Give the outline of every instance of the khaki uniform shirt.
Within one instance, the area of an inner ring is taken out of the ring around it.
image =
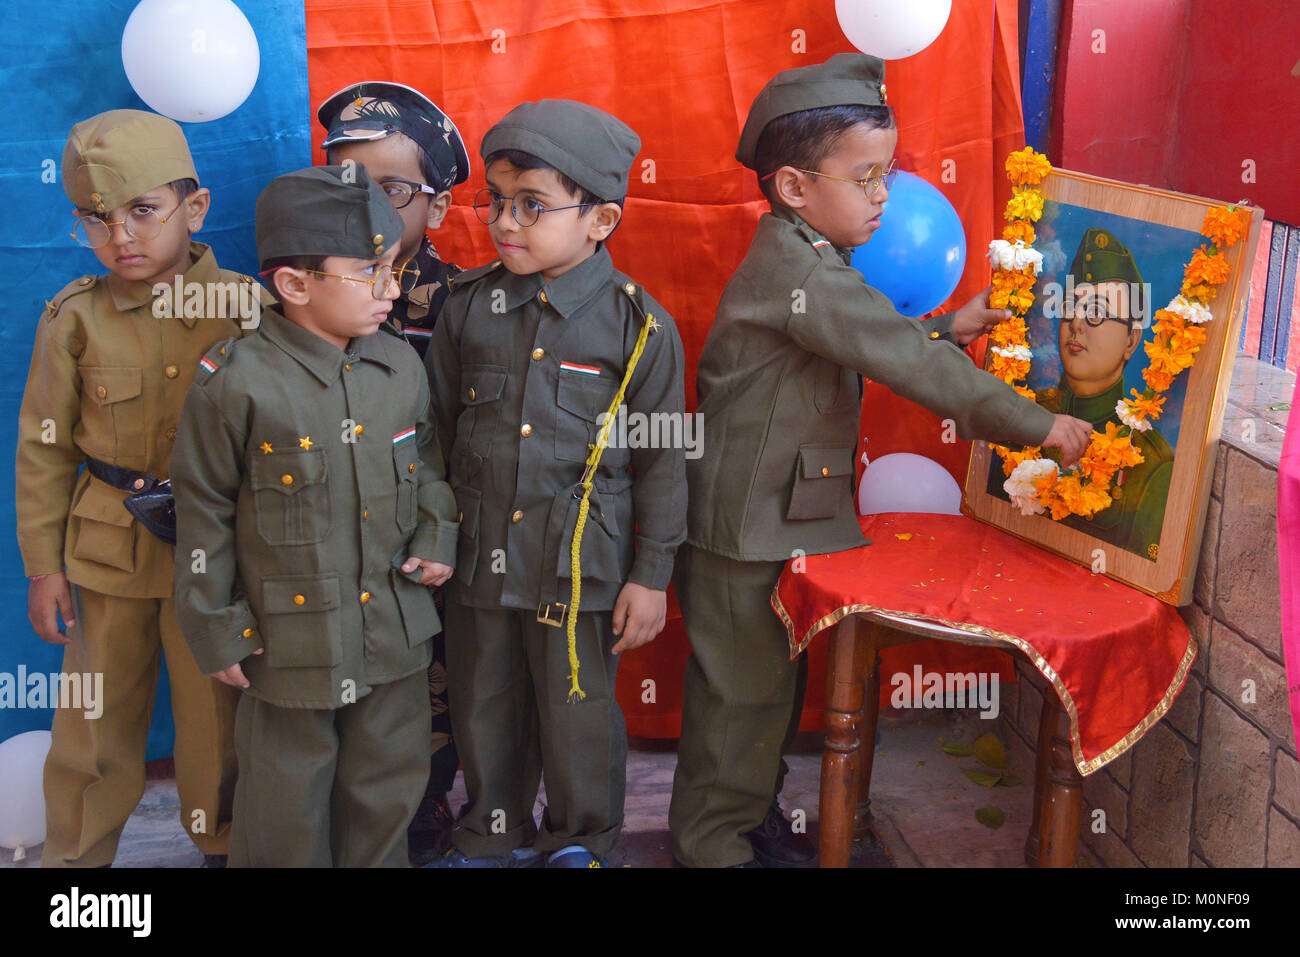
[[[176,571],[178,619],[202,671],[210,674],[240,661],[252,686],[245,693],[284,707],[333,708],[356,701],[373,687],[428,668],[430,639],[440,628],[430,591],[399,570],[409,556],[455,565],[456,511],[430,415],[428,387],[417,356],[406,344],[383,332],[351,341],[347,353],[286,319],[277,309],[266,309],[259,335],[210,350],[185,403],[171,471],[179,518]]]
[[[778,207],[761,218],[750,249],[724,291],[697,368],[697,392],[704,429],[703,456],[687,463],[690,484],[689,543],[741,561],[788,561],[798,548],[806,554],[828,553],[863,545],[854,502],[855,457],[860,417],[859,373],[955,422],[958,435],[1013,444],[1038,444],[1052,428],[1052,415],[979,368],[946,335],[953,323],[951,314],[924,324],[902,315],[849,264],[849,258],[787,208]]]
[[[669,413],[658,423],[684,422],[684,362],[681,341],[669,313],[614,267],[604,247],[547,285],[539,274],[516,276],[495,263],[456,276],[425,358],[439,430],[462,519],[457,573],[449,585],[449,597],[471,607],[536,609],[542,603],[570,601],[571,548],[587,451],[624,375],[647,312],[657,320],[624,397],[628,423],[651,413]],[[581,610],[610,610],[626,580],[662,591],[669,584],[675,551],[685,535],[685,451],[680,440],[675,447],[608,447],[595,475],[583,540]]]
[[[127,494],[77,470],[89,456],[119,467],[166,478],[182,404],[200,358],[216,341],[243,335],[239,311],[259,288],[250,277],[219,268],[207,245],[191,243],[192,266],[183,274],[183,283],[198,283],[205,293],[201,316],[196,300],[188,311],[182,299],[171,317],[156,315],[154,291],[146,282],[124,280],[114,274],[84,277],[69,284],[49,303],[39,323],[28,380],[20,412],[16,472],[17,536],[28,576],[66,571],[70,582],[107,595],[161,598],[172,594],[172,548],[141,527],[121,503]],[[206,289],[213,289],[210,312]]]

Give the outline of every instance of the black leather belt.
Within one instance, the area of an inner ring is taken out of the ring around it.
[[[166,480],[159,479],[145,473],[114,466],[100,460],[87,458],[87,468],[91,475],[103,482],[117,489],[129,492],[143,492],[150,491],[161,485],[166,484]]]

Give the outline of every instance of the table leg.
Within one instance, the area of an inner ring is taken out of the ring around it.
[[[1038,820],[1039,841],[1037,866],[1059,868],[1074,867],[1077,857],[1079,830],[1082,813],[1082,779],[1074,765],[1070,743],[1068,717],[1055,693],[1044,694],[1044,704],[1040,722],[1040,741],[1039,768],[1047,766],[1042,789],[1036,796],[1035,816]],[[1043,748],[1045,738],[1048,746]]]
[[[860,625],[855,616],[849,616],[837,625],[832,636],[827,665],[826,720],[827,730],[822,761],[820,789],[820,833],[819,850],[821,867],[847,867],[849,862],[854,805],[860,772],[859,735],[861,726],[864,684],[862,666],[864,641],[859,641]]]
[[[1048,774],[1051,762],[1052,740],[1056,719],[1049,714],[1054,704],[1059,710],[1059,703],[1054,692],[1049,689],[1043,696],[1044,703],[1040,713],[1040,720],[1035,754],[1036,758],[1032,820],[1024,850],[1026,864],[1031,867],[1039,866],[1041,847],[1040,833],[1042,825],[1043,809],[1048,787]]]
[[[862,718],[858,734],[859,772],[852,833],[855,840],[865,837],[872,821],[869,792],[872,774],[878,723],[880,684],[879,669],[881,662],[878,652],[880,648],[876,638],[880,626],[864,620],[860,626],[860,640],[866,645],[861,651],[861,665],[867,670],[864,680]]]

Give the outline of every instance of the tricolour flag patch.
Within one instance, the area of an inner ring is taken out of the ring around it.
[[[823,239],[812,242],[813,248],[817,248],[823,246],[827,246],[831,245],[830,241]]]
[[[200,368],[209,373],[213,373],[217,370],[218,366],[205,356],[200,359]]]
[[[560,365],[561,371],[593,377],[600,377],[601,371],[599,367],[585,365],[569,362],[562,361]]]
[[[414,426],[409,428],[398,433],[393,436],[393,444],[396,445],[412,438],[415,436],[416,430]]]

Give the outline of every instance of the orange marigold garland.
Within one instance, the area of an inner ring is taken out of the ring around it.
[[[1212,244],[1198,248],[1187,265],[1181,294],[1156,313],[1152,341],[1144,345],[1149,362],[1142,375],[1147,388],[1117,402],[1116,414],[1123,425],[1108,421],[1103,432],[1093,431],[1089,445],[1074,469],[1064,472],[1036,446],[1017,451],[996,444],[991,446],[1001,459],[1006,480],[1003,488],[1023,514],[1047,514],[1057,521],[1070,515],[1091,516],[1109,507],[1113,500],[1112,486],[1116,473],[1144,461],[1131,439],[1133,431],[1146,431],[1162,411],[1167,391],[1179,373],[1193,365],[1195,356],[1207,339],[1203,325],[1213,318],[1208,306],[1232,271],[1222,252],[1243,238],[1249,226],[1249,216],[1234,204],[1209,210],[1200,231]],[[1002,239],[991,241],[988,256],[993,267],[991,307],[1011,309],[1012,316],[991,331],[989,371],[1032,400],[1034,393],[1021,381],[1028,377],[1031,359],[1024,316],[1035,300],[1031,290],[1042,267],[1042,255],[1031,248],[1036,236],[1032,223],[1042,217],[1044,198],[1038,186],[1052,169],[1047,158],[1028,147],[1009,155],[1005,168],[1015,191],[1005,210],[1008,222]]]

